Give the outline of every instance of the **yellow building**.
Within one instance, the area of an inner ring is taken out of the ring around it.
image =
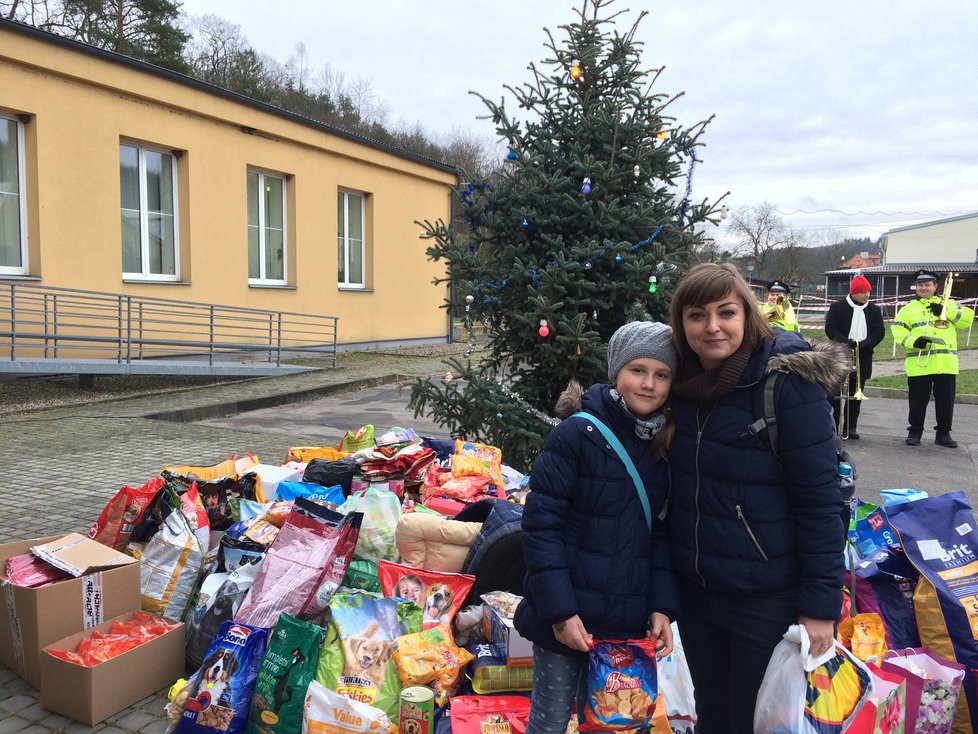
[[[445,341],[449,331],[445,286],[431,283],[445,266],[427,260],[417,220],[449,220],[455,168],[362,138],[172,72],[9,21],[0,21],[0,284],[15,282],[339,317],[338,343],[348,345]]]

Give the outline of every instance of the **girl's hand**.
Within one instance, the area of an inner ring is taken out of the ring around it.
[[[572,649],[582,652],[588,652],[593,641],[592,637],[586,630],[579,616],[574,614],[574,616],[562,622],[551,625],[556,638],[559,642]]]
[[[797,621],[805,627],[809,637],[810,643],[810,654],[814,657],[820,656],[834,647],[835,637],[834,622],[831,620],[817,620],[801,615]]]
[[[657,658],[663,658],[668,656],[673,651],[673,636],[670,621],[667,615],[655,611],[650,617],[650,623],[651,629],[647,634],[647,638],[656,641],[656,654]]]

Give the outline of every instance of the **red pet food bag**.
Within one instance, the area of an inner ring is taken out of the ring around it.
[[[595,642],[588,656],[587,693],[579,702],[579,730],[599,732],[647,728],[651,724],[658,692],[655,641],[645,639],[625,641],[605,640]]]
[[[445,573],[424,570],[381,560],[378,565],[378,575],[383,595],[392,598],[403,598],[412,601],[423,609],[423,628],[428,629],[442,623],[451,628],[454,618],[475,581],[475,577],[467,574]]]
[[[161,477],[154,477],[139,488],[123,486],[106,505],[88,533],[90,538],[121,552],[125,550],[128,545],[134,526],[141,520],[146,509],[163,485],[164,481]]]
[[[528,723],[530,707],[530,699],[523,696],[455,696],[451,703],[451,724],[452,734],[524,734]]]

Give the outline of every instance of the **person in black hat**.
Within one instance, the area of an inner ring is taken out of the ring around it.
[[[775,279],[768,285],[768,302],[760,305],[761,312],[771,325],[787,331],[798,331],[798,323],[788,296],[791,288],[785,283]]]
[[[958,304],[945,293],[946,300],[936,294],[938,275],[926,268],[916,271],[914,282],[916,297],[898,310],[891,328],[895,342],[908,351],[905,360],[909,397],[908,434],[905,443],[912,446],[920,445],[929,397],[934,396],[936,420],[936,444],[949,448],[957,448],[957,443],[951,436],[956,380],[959,369],[957,351],[957,330],[969,329],[974,319],[974,310]]]

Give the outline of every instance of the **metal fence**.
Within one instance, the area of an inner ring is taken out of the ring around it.
[[[257,309],[15,283],[0,283],[0,358],[9,357],[9,361],[48,359],[53,360],[90,359],[113,360],[121,365],[157,359],[190,359],[212,365],[221,361],[266,361],[280,366],[283,359],[299,356],[327,356],[336,365],[337,317]]]

